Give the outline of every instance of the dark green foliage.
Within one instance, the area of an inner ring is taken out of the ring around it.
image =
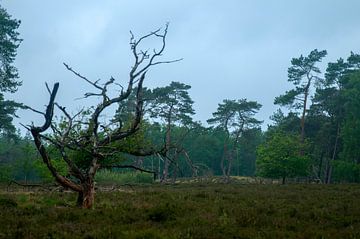
[[[4,92],[7,91],[11,92],[15,92],[17,88],[21,83],[17,81],[18,75],[17,70],[12,64],[15,59],[16,55],[16,51],[21,41],[18,34],[17,30],[20,24],[20,20],[13,19],[0,5],[0,92]]]
[[[117,158],[118,163],[122,161],[129,164],[133,164],[138,158],[130,156],[130,154],[143,153],[154,151],[158,151],[166,146],[167,150],[167,158],[177,161],[176,165],[167,163],[167,167],[177,171],[179,165],[187,167],[183,159],[183,155],[176,155],[175,148],[181,149],[183,141],[186,135],[194,125],[191,118],[194,113],[192,106],[193,102],[188,92],[191,87],[179,82],[171,82],[168,86],[155,88],[154,90],[144,89],[143,94],[144,104],[144,115],[151,119],[144,119],[141,124],[140,130],[130,137],[123,141],[114,145],[122,154],[117,154],[112,158]],[[127,125],[134,116],[135,110],[136,97],[133,93],[123,104],[119,106],[115,119],[122,119],[123,127],[127,127]],[[165,166],[159,165],[158,156],[154,155],[147,158],[144,162],[145,169],[151,167],[154,171],[154,160],[159,176],[162,170]],[[180,176],[187,175],[181,171]],[[181,160],[176,160],[179,156]]]
[[[344,144],[344,150],[342,153],[342,157],[343,159],[353,163],[360,164],[360,70],[358,72],[351,74],[348,81],[345,85],[343,91],[343,96],[346,100],[345,109],[346,114],[344,122],[342,131]]]
[[[334,171],[333,176],[333,180],[336,182],[354,182],[359,183],[360,181],[360,164],[355,163],[353,162],[349,162],[342,160],[337,160],[335,161],[334,161],[332,166]]]
[[[275,98],[275,103],[284,106],[289,106],[289,108],[299,109],[303,107],[304,103],[303,101],[307,96],[304,97],[303,95],[308,93],[309,88],[313,80],[319,80],[317,74],[321,73],[319,68],[314,65],[319,62],[320,62],[322,58],[326,56],[327,54],[326,50],[320,51],[315,49],[306,57],[302,56],[302,55],[298,58],[293,58],[291,61],[291,66],[288,70],[288,81],[294,84],[295,88],[286,92],[285,94]],[[300,101],[299,97],[303,97]]]
[[[150,117],[157,121],[161,121],[166,129],[163,135],[166,151],[164,157],[164,162],[162,167],[161,180],[164,182],[168,180],[170,173],[176,179],[179,169],[178,165],[180,156],[186,152],[182,146],[182,142],[188,132],[190,132],[193,128],[197,127],[197,124],[193,122],[192,117],[195,113],[193,107],[193,101],[188,92],[191,86],[178,82],[171,82],[169,86],[155,88],[152,92],[151,108],[149,109]],[[160,174],[160,166],[159,168],[159,176]]]
[[[220,160],[223,154],[223,144],[226,134],[224,131],[217,129],[209,129],[204,128],[191,132],[185,140],[184,147],[188,150],[190,157],[193,161],[194,165],[198,167],[198,172],[199,176],[210,175],[221,175]],[[187,177],[192,175],[187,173]]]
[[[213,113],[213,118],[206,121],[210,124],[214,124],[230,133],[234,130],[241,129],[241,130],[258,126],[262,122],[254,118],[254,116],[260,109],[262,105],[255,101],[248,101],[247,99],[233,100],[228,100],[224,99],[223,102],[218,105],[217,111]]]
[[[0,137],[0,182],[7,182],[14,180],[25,184],[29,183],[48,182],[53,182],[53,178],[50,173],[46,167],[43,163],[38,154],[33,143],[27,134],[23,139],[19,136],[16,138]],[[55,167],[61,172],[66,173],[68,169],[67,168],[64,162],[63,163],[54,152],[52,155],[52,161]]]
[[[300,135],[300,139],[303,143],[305,139],[305,131],[307,110],[309,107],[309,102],[311,91],[311,87],[314,85],[319,85],[322,79],[318,76],[321,72],[319,68],[316,65],[327,54],[326,50],[321,51],[319,52],[316,48],[306,57],[302,56],[302,55],[298,58],[293,58],[291,61],[291,67],[288,68],[288,81],[294,84],[295,88],[278,97],[276,97],[274,103],[283,106],[288,106],[290,109],[301,110],[300,126],[301,128]]]
[[[289,177],[306,176],[309,165],[309,158],[300,152],[307,152],[304,144],[300,143],[298,135],[286,134],[282,132],[276,132],[270,135],[268,139],[261,145],[259,147],[257,153],[257,175],[264,177],[275,178],[282,178],[285,184],[285,179]]]
[[[285,116],[283,112],[279,109],[271,116],[270,115],[270,119],[274,121],[274,124],[269,126],[267,131],[271,134],[272,131],[278,131],[287,132],[293,134],[297,134],[300,130],[300,125],[299,123],[300,119],[296,113],[292,112],[290,112]]]
[[[315,50],[305,57],[296,58],[292,60],[292,65],[289,69],[289,81],[293,82],[296,87],[282,96],[276,98],[275,103],[282,105],[288,105],[292,109],[302,108],[302,115],[300,119],[295,113],[291,112],[286,116],[280,111],[276,112],[272,117],[275,124],[269,127],[267,134],[274,132],[281,131],[290,134],[299,133],[299,126],[301,130],[301,141],[308,141],[308,147],[306,153],[311,159],[311,166],[310,177],[325,183],[330,183],[333,181],[348,181],[353,182],[358,181],[357,176],[357,166],[359,162],[360,128],[359,120],[360,116],[359,111],[360,105],[359,97],[360,93],[359,82],[360,56],[352,52],[349,57],[345,60],[341,58],[335,62],[328,64],[324,78],[319,77],[320,69],[315,66],[317,62],[326,55],[326,51],[320,52]],[[311,92],[310,87],[314,83],[316,90],[309,109],[305,105],[307,98]],[[348,174],[344,173],[347,169]],[[298,124],[299,120],[302,124]]]
[[[306,74],[319,73],[321,72],[319,68],[314,65],[319,62],[324,57],[328,54],[326,50],[319,51],[316,49],[312,51],[311,51],[309,55],[306,57],[302,56],[302,55],[298,58],[293,58],[291,61],[292,66],[288,69],[288,75],[289,81],[294,83],[294,85],[304,85],[302,81]]]
[[[229,184],[211,185],[192,184],[184,186],[161,186],[125,188],[120,192],[97,192],[98,201],[93,210],[82,210],[70,206],[76,195],[72,193],[24,193],[2,194],[0,198],[5,198],[12,206],[0,209],[0,238],[139,238],[277,238],[358,238],[360,234],[360,207],[358,200],[360,193],[360,187],[356,185],[244,185]]]
[[[158,118],[166,122],[170,122],[173,124],[177,122],[186,125],[192,123],[191,115],[195,114],[194,110],[192,106],[194,102],[192,100],[188,92],[191,86],[178,82],[171,82],[169,86],[162,87],[156,88],[152,91],[152,99],[150,113],[151,111],[151,117]]]
[[[318,163],[319,176],[324,175],[325,181],[329,183],[333,172],[336,181],[341,181],[340,175],[343,175],[343,180],[355,180],[351,164],[356,168],[357,160],[359,154],[358,150],[360,141],[359,136],[358,114],[359,110],[359,85],[358,72],[360,68],[360,55],[352,53],[346,60],[340,59],[333,63],[329,63],[326,71],[325,78],[318,87],[314,99],[314,103],[309,112],[318,126],[312,129],[310,133],[313,143],[313,150],[314,161]],[[348,175],[344,174],[345,167],[349,169]],[[334,162],[339,160],[343,162]],[[323,169],[320,168],[324,164]]]
[[[20,104],[10,100],[5,100],[2,93],[0,91],[0,135],[4,136],[5,137],[16,137],[16,130],[13,124],[12,123],[13,118],[15,115],[16,109],[22,105]]]
[[[224,131],[225,135],[223,142],[223,152],[221,158],[220,164],[223,176],[226,181],[230,181],[230,176],[234,169],[233,165],[237,164],[238,174],[239,172],[239,143],[240,139],[244,139],[243,135],[245,131],[251,130],[257,128],[262,122],[256,119],[254,116],[259,110],[262,105],[255,101],[248,101],[247,99],[233,100],[225,100],[218,105],[217,111],[213,113],[213,118],[206,121],[212,125],[216,125],[216,129]]]
[[[255,176],[256,164],[256,150],[258,146],[262,143],[263,139],[263,134],[260,128],[256,128],[245,131],[242,136],[239,140],[239,151],[237,157],[238,157],[234,164],[234,171],[233,175],[251,176]]]
[[[2,137],[0,140],[0,181],[19,180],[24,182],[39,179],[38,171],[35,165],[37,157],[35,149],[31,141],[27,138],[21,139],[19,136],[15,139],[6,137]]]
[[[17,29],[20,25],[20,21],[11,18],[11,16],[0,6],[0,134],[4,134],[13,137],[15,134],[15,128],[12,124],[13,116],[14,118],[16,108],[20,106],[20,104],[13,102],[15,101],[5,100],[4,97],[3,92],[9,92],[14,93],[21,84],[21,82],[17,81],[18,75],[17,69],[13,66],[13,62],[16,56],[16,51],[21,41]]]

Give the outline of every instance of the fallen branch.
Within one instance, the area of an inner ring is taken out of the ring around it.
[[[155,180],[157,176],[157,172],[145,169],[132,165],[102,165],[101,168],[128,168],[135,169],[135,170],[147,173],[153,174],[154,176],[154,180]]]

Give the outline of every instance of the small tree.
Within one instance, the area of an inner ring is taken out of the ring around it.
[[[307,170],[309,165],[309,158],[301,153],[304,147],[304,144],[299,142],[297,135],[283,133],[281,132],[274,132],[268,140],[258,147],[257,154],[257,175],[264,177],[277,178],[282,178],[282,182],[284,185],[286,178],[290,177],[303,176],[307,174]]]
[[[219,104],[217,111],[213,113],[213,117],[207,121],[210,124],[215,124],[226,132],[226,136],[223,147],[223,155],[221,161],[221,168],[226,182],[228,182],[230,178],[230,174],[232,169],[232,164],[236,153],[238,149],[238,143],[240,138],[242,134],[245,130],[259,126],[261,122],[253,117],[258,111],[261,107],[261,105],[255,101],[248,101],[245,99],[238,100],[225,100]]]
[[[91,208],[94,202],[94,191],[95,193],[94,181],[95,175],[98,169],[106,164],[107,159],[115,154],[119,149],[115,147],[117,142],[124,140],[133,135],[140,129],[140,124],[143,114],[143,83],[145,79],[146,72],[153,66],[160,64],[174,62],[179,60],[169,61],[157,61],[158,57],[162,56],[165,46],[168,25],[167,25],[163,32],[159,29],[137,39],[136,40],[131,32],[130,46],[135,60],[130,72],[127,86],[125,87],[115,83],[115,79],[112,77],[102,85],[97,81],[91,81],[64,63],[65,67],[71,72],[88,83],[98,91],[96,92],[85,93],[85,98],[92,97],[98,97],[102,100],[96,107],[81,111],[72,116],[67,112],[66,108],[55,102],[56,95],[59,88],[59,83],[54,84],[52,91],[48,88],[50,95],[50,99],[45,113],[33,109],[29,107],[28,108],[43,115],[45,119],[44,125],[38,126],[33,125],[28,127],[34,139],[37,148],[41,156],[43,161],[57,182],[61,185],[78,193],[78,198],[77,202],[78,206],[85,208]],[[117,122],[112,121],[108,123],[103,123],[99,120],[103,112],[112,105],[124,103],[134,90],[136,87],[136,104],[134,117],[128,127],[124,127],[119,118]],[[47,149],[49,144],[57,149],[62,159],[68,165],[69,169],[68,176],[62,175],[53,164]],[[159,50],[154,49],[151,53],[147,51],[143,51],[139,49],[142,42],[151,37],[161,40],[162,44]],[[64,116],[64,120],[60,125],[56,123],[53,116],[55,106]],[[121,89],[119,94],[112,98],[108,93],[109,87],[115,85],[119,85]],[[80,164],[70,156],[82,154],[82,159]],[[52,135],[44,134],[48,129],[52,129]]]

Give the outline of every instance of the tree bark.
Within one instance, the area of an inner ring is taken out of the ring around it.
[[[89,181],[85,183],[82,185],[83,189],[82,191],[78,193],[77,204],[78,207],[83,208],[89,209],[93,207],[95,195],[95,189],[93,180],[89,180]]]
[[[322,172],[321,174],[322,171],[322,167],[324,154],[326,152],[322,151],[320,158],[318,171],[317,174],[318,177],[321,181],[322,174],[321,176]]]
[[[308,78],[308,82],[305,88],[304,95],[304,102],[302,115],[301,120],[301,143],[303,143],[305,139],[305,120],[307,104],[308,97],[310,85],[311,85],[311,78]],[[303,151],[302,149],[301,155],[303,155]]]
[[[223,149],[223,155],[221,159],[221,164],[220,164],[223,175],[225,182],[227,181],[227,176],[226,172],[227,172],[226,168],[226,164],[225,162],[228,156],[227,153],[228,155],[227,150],[227,146],[225,141]]]
[[[169,158],[169,154],[171,143],[171,121],[172,107],[171,107],[167,121],[167,125],[166,140],[166,156],[164,160],[163,172],[161,182],[163,183],[167,181],[169,172],[169,164],[170,166]]]
[[[338,143],[340,135],[340,124],[338,124],[337,127],[337,132],[335,141],[334,148],[332,155],[332,157],[329,162],[327,176],[326,180],[326,184],[330,184],[331,183],[332,173],[332,163],[335,159],[337,151]]]
[[[227,161],[228,161],[228,164],[226,170],[226,183],[229,183],[230,181],[230,177],[232,168],[232,164],[234,159],[234,149],[232,149],[229,153]]]
[[[172,183],[175,184],[176,183],[178,168],[176,167],[174,167],[173,172],[172,179]]]

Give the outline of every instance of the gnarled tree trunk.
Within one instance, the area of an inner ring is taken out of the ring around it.
[[[83,184],[82,185],[83,190],[78,193],[77,204],[78,207],[82,208],[86,208],[88,209],[93,207],[95,195],[95,188],[94,181],[92,180],[90,180]]]

